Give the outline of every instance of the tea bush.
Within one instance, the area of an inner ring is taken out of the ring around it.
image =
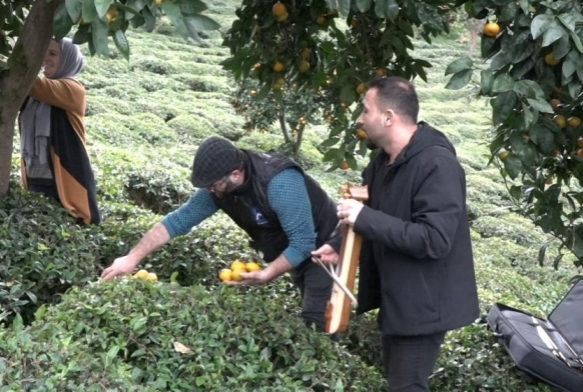
[[[304,326],[299,317],[291,315],[274,301],[263,299],[262,289],[242,289],[228,286],[213,288],[201,286],[181,287],[174,284],[145,282],[140,280],[125,278],[70,290],[59,305],[37,311],[38,319],[27,328],[16,322],[11,329],[0,330],[0,362],[4,368],[3,385],[13,388],[22,388],[25,382],[30,390],[68,391],[69,386],[109,389],[130,385],[139,386],[147,390],[160,390],[265,391],[380,391],[386,387],[381,374],[341,348],[324,335],[313,332]],[[35,345],[25,343],[35,341]]]
[[[95,277],[96,271],[94,262],[97,248],[93,242],[88,241],[88,237],[95,233],[95,227],[79,227],[57,202],[38,194],[28,194],[12,183],[10,195],[0,199],[0,302],[2,309],[0,320],[11,320],[16,313],[20,313],[25,321],[29,321],[38,304],[57,302],[58,295],[73,285],[82,285]]]

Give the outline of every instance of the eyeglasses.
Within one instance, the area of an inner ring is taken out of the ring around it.
[[[219,188],[223,186],[228,180],[229,179],[229,175],[226,175],[226,176],[216,182],[212,185],[208,187],[206,189],[212,193],[216,193]]]

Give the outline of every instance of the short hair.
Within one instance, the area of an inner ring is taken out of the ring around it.
[[[413,85],[410,81],[401,77],[393,76],[388,77],[384,77],[373,80],[369,85],[369,89],[377,89],[377,98],[376,96],[377,105],[382,106],[392,110],[399,115],[406,117],[414,123],[417,123],[419,108],[419,102],[417,94]]]

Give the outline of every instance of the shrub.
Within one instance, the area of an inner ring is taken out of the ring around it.
[[[209,120],[197,115],[184,114],[176,117],[168,121],[167,125],[175,131],[180,141],[184,143],[189,143],[198,144],[211,135],[216,133],[216,130]]]
[[[127,175],[127,182],[125,188],[129,198],[131,200],[139,206],[146,208],[157,214],[166,214],[175,209],[186,201],[192,195],[192,187],[185,184],[184,181],[179,181],[163,171],[153,172],[139,171],[141,172],[132,172]]]
[[[262,300],[261,289],[240,290],[234,286],[211,289],[202,286],[182,287],[173,284],[148,282],[125,278],[110,282],[91,285],[82,290],[75,288],[66,294],[60,304],[47,309],[39,309],[37,321],[25,330],[19,323],[11,330],[1,331],[0,353],[6,366],[3,383],[14,388],[21,387],[24,379],[32,390],[51,382],[55,390],[66,390],[69,385],[88,388],[99,383],[103,389],[133,384],[151,390],[191,390],[195,388],[217,391],[249,390],[258,391],[328,391],[332,390],[379,391],[385,387],[381,375],[335,344],[326,336],[313,332],[304,326],[299,318],[290,315],[272,299]],[[27,336],[37,344],[27,346],[25,350],[12,350],[11,345]],[[99,378],[92,370],[106,369]]]
[[[0,198],[0,299],[3,311],[0,315],[0,320],[10,320],[19,312],[27,323],[38,304],[57,302],[59,294],[74,285],[81,285],[93,279],[96,273],[94,262],[96,248],[92,242],[87,240],[87,236],[95,233],[95,227],[81,227],[76,225],[68,213],[56,201],[35,193],[27,193],[15,184],[11,184],[10,196]]]

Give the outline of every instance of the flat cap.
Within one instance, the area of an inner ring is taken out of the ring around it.
[[[191,181],[194,186],[200,188],[207,188],[225,176],[231,171],[236,168],[237,162],[238,150],[229,140],[214,136],[205,140],[199,147],[195,155],[192,170]]]

